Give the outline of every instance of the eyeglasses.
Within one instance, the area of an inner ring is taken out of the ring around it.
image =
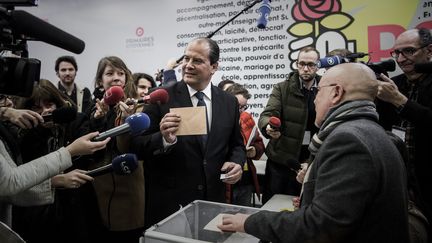
[[[321,90],[321,88],[329,87],[333,87],[337,85],[338,84],[331,84],[327,85],[317,86],[316,85],[317,93]]]
[[[240,105],[239,108],[240,111],[246,111],[248,109],[248,105],[247,104],[245,105]]]
[[[7,95],[1,94],[0,95],[0,101],[2,101],[7,99],[11,99],[12,97]]]
[[[405,58],[413,56],[417,51],[423,48],[428,46],[428,44],[422,46],[417,48],[411,47],[409,47],[401,49],[396,49],[390,52],[391,56],[395,59],[397,59],[401,53]]]
[[[297,62],[297,67],[300,68],[304,68],[306,65],[309,69],[314,68],[318,65],[316,63],[312,62],[304,63],[306,62]]]

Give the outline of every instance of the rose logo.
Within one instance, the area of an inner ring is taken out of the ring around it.
[[[326,15],[330,13],[335,13],[341,11],[341,5],[340,0],[298,0],[296,5],[295,3],[293,9],[293,13],[292,15],[295,20],[300,21],[305,21],[317,19],[321,18]]]
[[[328,42],[330,36],[334,39],[341,39],[348,43],[347,38],[343,35],[342,30],[348,27],[354,21],[353,17],[341,11],[342,7],[340,0],[296,0],[291,12],[293,18],[296,22],[287,28],[287,32],[297,38],[290,42],[290,48],[293,53],[299,50],[305,46],[314,46],[318,49],[325,50],[326,53],[329,47]],[[290,65],[294,67],[294,56],[289,58],[293,61]],[[300,46],[296,43],[303,42],[305,45]]]
[[[321,29],[334,30],[340,30],[345,28],[353,22],[352,16],[342,12],[340,12],[341,8],[340,0],[297,0],[292,9],[292,17],[298,21],[287,30],[290,34],[298,37],[312,35],[312,34],[316,37],[320,35]]]
[[[139,38],[140,37],[144,34],[144,29],[142,27],[138,27],[136,30],[136,34]]]

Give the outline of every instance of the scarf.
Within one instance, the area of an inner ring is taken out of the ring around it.
[[[333,130],[339,125],[347,121],[357,119],[369,119],[378,122],[378,114],[376,110],[375,104],[371,101],[363,100],[357,100],[353,101],[347,101],[335,107],[331,108],[327,114],[325,119],[319,131],[312,138],[308,148],[310,152],[309,163],[304,179],[303,184],[301,190],[301,196],[303,192],[303,187],[304,183],[308,181],[309,176],[313,161],[320,148],[324,141]]]
[[[341,104],[329,110],[323,123],[318,132],[312,138],[308,148],[311,155],[310,162],[312,162],[320,148],[323,142],[332,131],[340,124],[347,121],[355,119],[359,119],[364,118],[373,120],[378,122],[378,116],[374,102],[363,100],[358,100],[356,101],[348,101]]]

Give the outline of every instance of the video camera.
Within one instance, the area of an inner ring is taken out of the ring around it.
[[[40,67],[41,63],[38,59],[28,58],[27,40],[42,41],[72,52],[78,54],[83,52],[85,45],[83,41],[63,31],[41,19],[23,10],[13,10],[17,6],[37,6],[38,0],[0,0],[0,93],[4,94],[27,97],[32,94],[34,83],[39,81],[40,77]]]

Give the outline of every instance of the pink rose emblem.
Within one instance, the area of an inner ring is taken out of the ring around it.
[[[292,15],[295,20],[300,21],[308,21],[318,19],[331,13],[339,12],[341,9],[341,5],[340,0],[297,0],[297,2],[294,6],[292,11]]]

